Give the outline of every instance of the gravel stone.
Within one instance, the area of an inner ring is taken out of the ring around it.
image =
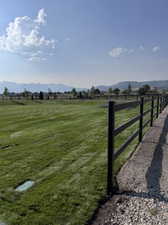
[[[168,106],[155,122],[154,125],[145,136],[142,143],[139,146],[131,158],[123,167],[117,176],[117,180],[119,185],[120,191],[104,204],[99,210],[95,220],[92,223],[92,225],[168,225]]]

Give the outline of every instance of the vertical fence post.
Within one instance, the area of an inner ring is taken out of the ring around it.
[[[160,114],[162,111],[162,96],[160,96]]]
[[[139,142],[143,141],[142,140],[143,132],[143,118],[144,104],[144,97],[141,97],[140,104],[140,114],[139,129]]]
[[[165,96],[163,95],[163,106],[162,110],[164,110],[165,105],[165,101],[164,100],[165,100]]]
[[[166,96],[164,94],[164,109],[166,106]]]
[[[157,96],[157,119],[159,115],[159,96]]]
[[[109,102],[108,115],[108,157],[107,180],[107,195],[111,195],[113,190],[113,163],[114,145],[114,138],[115,120],[115,111],[114,106],[115,108],[115,102],[111,101]]]
[[[167,96],[165,94],[165,108],[167,105]]]
[[[151,119],[150,124],[151,128],[153,125],[153,121],[154,117],[153,119],[154,113],[154,96],[152,96],[151,105]]]

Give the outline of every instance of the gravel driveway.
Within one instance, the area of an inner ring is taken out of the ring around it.
[[[142,143],[138,148],[131,158],[124,166],[118,174],[117,179],[120,189],[119,193],[101,207],[92,225],[168,225],[168,106],[155,122],[154,125],[145,136]]]

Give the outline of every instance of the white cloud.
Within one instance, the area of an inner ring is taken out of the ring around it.
[[[160,49],[160,47],[158,46],[154,46],[152,49],[153,53],[158,52]]]
[[[145,49],[143,45],[140,45],[139,48],[139,50],[144,51]]]
[[[46,23],[46,19],[47,15],[44,10],[45,9],[40,9],[38,13],[37,17],[35,21],[36,22],[40,24],[45,24]]]
[[[109,55],[115,58],[121,56],[125,51],[125,49],[121,48],[113,48],[109,53]]]
[[[38,13],[37,18],[34,20],[27,16],[14,18],[14,21],[10,22],[7,27],[4,35],[0,36],[0,51],[5,51],[21,55],[33,61],[34,54],[38,54],[38,58],[44,58],[42,53],[45,52],[52,51],[55,47],[56,41],[53,39],[48,39],[40,33],[41,26],[45,24],[46,22],[46,18],[47,16],[44,10],[45,9],[40,9]]]
[[[118,47],[119,48],[114,48],[109,52],[110,53],[108,54],[114,58],[120,57],[121,55],[126,54],[130,54],[134,52],[134,49],[130,49]]]
[[[34,62],[46,61],[47,59],[45,57],[33,56],[31,57],[27,60]]]

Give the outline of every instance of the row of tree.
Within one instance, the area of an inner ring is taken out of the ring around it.
[[[129,84],[127,89],[123,90],[118,89],[120,88],[114,88],[116,89],[109,88],[108,91],[101,91],[100,89],[96,88],[93,85],[90,90],[89,88],[87,91],[77,91],[74,87],[71,91],[67,91],[63,93],[59,92],[52,92],[52,90],[50,89],[48,89],[48,93],[42,92],[42,91],[38,93],[33,93],[29,91],[25,90],[21,93],[19,93],[19,95],[26,98],[31,97],[33,98],[38,96],[39,99],[44,99],[49,98],[51,97],[55,99],[60,95],[62,94],[71,96],[75,98],[92,98],[97,96],[110,95],[120,95],[118,94],[127,95],[136,94],[140,95],[151,94],[155,94],[159,93],[157,89],[158,88],[153,89],[147,84],[141,87],[137,90],[133,90],[131,86],[131,84]],[[3,95],[6,96],[11,96],[12,94],[15,95],[15,93],[10,93],[7,87],[5,87],[4,90]]]
[[[112,95],[110,94],[119,95],[119,94],[128,95],[134,94],[143,95],[152,93],[155,94],[153,93],[158,93],[160,92],[156,89],[158,88],[152,89],[151,88],[148,84],[147,84],[141,87],[137,90],[133,90],[131,86],[131,84],[129,84],[127,89],[122,90],[118,88],[113,89],[111,88],[107,89],[109,90],[105,92],[106,91],[102,91],[99,89],[94,87],[94,85],[89,91],[88,89],[88,93],[92,96],[94,96],[103,94],[107,93],[105,94],[109,94]],[[78,96],[79,92],[77,92],[75,88],[73,90],[72,88],[72,93],[74,96]]]

